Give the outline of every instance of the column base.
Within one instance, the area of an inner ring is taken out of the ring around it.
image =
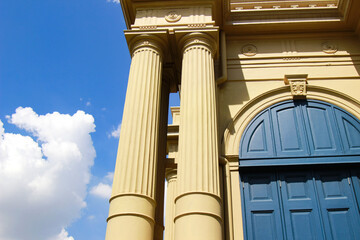
[[[126,194],[114,196],[110,200],[110,205],[108,221],[106,235],[105,240],[152,240],[154,231],[154,225],[155,205],[155,201],[147,196],[138,194]]]
[[[176,199],[175,235],[175,240],[222,240],[222,225],[221,202],[220,198],[218,196],[206,193],[193,192],[195,193],[188,193],[180,195]]]

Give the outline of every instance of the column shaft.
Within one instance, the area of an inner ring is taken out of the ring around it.
[[[155,199],[156,164],[157,164],[158,152],[159,119],[160,107],[161,78],[162,64],[161,52],[152,40],[147,40],[136,43],[134,48],[129,77],[121,130],[113,184],[112,196],[110,199],[110,206],[106,236],[106,240],[152,240],[154,231]]]
[[[221,206],[219,186],[218,154],[216,108],[214,66],[212,41],[203,34],[190,34],[188,40],[185,40],[182,67],[181,98],[179,144],[178,179],[178,196],[176,200],[175,235],[175,240],[218,240],[222,239],[222,229]]]
[[[175,209],[176,185],[177,179],[177,174],[176,170],[172,169],[168,171],[167,171],[166,175],[167,183],[166,207],[165,214],[165,233],[164,240],[174,240],[174,233],[175,225],[174,227]]]

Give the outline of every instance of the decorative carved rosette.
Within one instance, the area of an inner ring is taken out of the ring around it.
[[[166,14],[168,15],[165,16],[165,20],[168,22],[172,23],[177,22],[181,19],[182,15],[174,11],[172,11]]]
[[[322,43],[322,48],[323,52],[324,52],[328,54],[332,54],[337,52],[338,50],[338,48],[336,44],[332,42],[326,42]]]
[[[246,56],[255,56],[257,53],[257,49],[255,45],[251,44],[248,44],[244,45],[242,49],[242,53]]]

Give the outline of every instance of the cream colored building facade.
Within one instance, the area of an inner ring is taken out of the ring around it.
[[[347,181],[354,185],[352,192],[354,209],[351,216],[355,223],[359,217],[357,178],[352,172],[360,161],[357,144],[360,140],[356,134],[351,135],[354,151],[349,153],[344,150],[336,151],[336,136],[342,136],[341,130],[333,130],[337,135],[331,138],[334,143],[334,153],[330,148],[320,156],[308,146],[309,155],[278,150],[284,142],[301,141],[305,139],[307,146],[316,145],[316,137],[306,137],[312,132],[305,126],[313,126],[313,121],[321,121],[304,109],[310,120],[304,120],[300,128],[295,124],[296,135],[275,137],[276,133],[290,128],[292,119],[301,122],[297,116],[281,124],[280,115],[272,115],[277,108],[301,109],[305,106],[326,106],[321,109],[337,109],[334,114],[344,114],[352,119],[355,133],[360,116],[360,0],[346,0],[268,1],[221,0],[169,1],[121,0],[122,6],[128,29],[125,34],[132,57],[113,185],[106,236],[106,240],[229,240],[252,239],[299,239],[295,224],[306,230],[301,219],[288,224],[295,215],[287,216],[288,202],[282,196],[281,183],[291,185],[286,180],[288,165],[297,174],[305,169],[317,176],[328,166],[339,166],[350,174]],[[310,177],[304,182],[315,181],[310,194],[317,196],[316,207],[305,207],[309,213],[319,211],[320,225],[317,239],[330,239],[326,224],[327,218],[321,212],[326,201],[321,200],[317,177]],[[256,194],[266,200],[262,190],[267,191],[267,186],[274,186],[277,200],[276,206],[267,208],[255,201]],[[180,91],[181,106],[172,108],[173,124],[167,126],[168,118],[169,93]],[[275,177],[265,183],[250,182],[258,174]],[[257,136],[256,121],[262,118],[264,135]],[[166,215],[164,221],[164,185],[167,178]],[[275,118],[280,120],[280,126],[265,125]],[[256,211],[276,214],[269,217],[255,215]],[[351,233],[347,239],[356,239],[357,233]],[[261,154],[270,152],[271,146],[275,149],[271,156]],[[269,143],[266,139],[267,134],[273,136]],[[337,120],[329,120],[335,127]],[[267,110],[271,116],[266,120]],[[259,228],[269,232],[263,234]]]

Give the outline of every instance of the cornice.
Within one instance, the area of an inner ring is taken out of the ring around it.
[[[360,0],[320,0],[292,1],[284,0],[272,1],[258,0],[254,1],[226,0],[196,0],[192,1],[188,0],[160,0],[156,1],[144,0],[121,0],[121,3],[128,30],[134,23],[137,10],[143,9],[162,8],[170,8],[174,9],[179,8],[197,6],[211,6],[212,10],[212,17],[216,26],[225,31],[227,36],[236,35],[276,34],[301,32],[306,33],[311,32],[315,33],[320,32],[350,32],[359,34],[360,13],[359,15],[360,4]],[[150,29],[155,26],[148,26]],[[192,28],[190,25],[186,27]]]
[[[317,0],[295,1],[287,1],[283,0],[275,1],[266,1],[262,0],[252,1],[228,0],[224,0],[224,6],[223,10],[224,22],[223,28],[226,32],[227,36],[234,35],[243,35],[270,34],[293,33],[297,32],[306,33],[311,32],[315,33],[322,32],[351,32],[355,33],[356,27],[359,22],[360,16],[359,12],[360,6],[360,1],[356,0],[329,0],[321,1]]]

